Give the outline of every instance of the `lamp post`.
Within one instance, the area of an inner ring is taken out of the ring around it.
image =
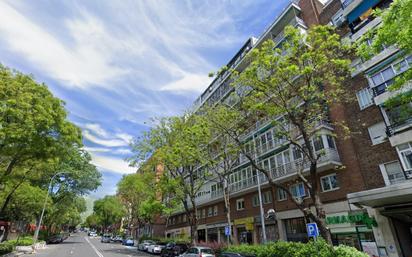
[[[258,189],[258,194],[260,210],[260,215],[263,241],[263,243],[266,243],[267,241],[266,228],[265,223],[264,208],[263,210],[262,195],[261,190],[260,175],[258,171],[256,173]],[[257,161],[257,156],[256,137],[255,139],[256,134],[257,133],[253,132],[253,143],[255,152],[254,155],[255,161]]]
[[[49,193],[51,190],[52,183],[56,176],[61,175],[66,173],[68,172],[59,172],[57,173],[51,177],[48,187],[48,188],[44,202],[40,218],[35,231],[34,238],[34,243],[36,243],[38,238],[39,233],[41,225],[45,210],[48,198]]]

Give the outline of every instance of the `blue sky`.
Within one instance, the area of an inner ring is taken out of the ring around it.
[[[92,155],[93,162],[103,174],[103,186],[91,196],[96,197],[115,193],[115,185],[123,174],[131,173],[135,171],[123,160],[131,154],[128,145],[131,139],[147,129],[149,118],[179,114],[188,108],[210,81],[207,75],[210,71],[216,71],[230,59],[250,36],[259,36],[287,4],[289,0],[200,0],[186,1],[182,0],[86,1],[52,1],[42,0],[30,1],[6,0],[0,2],[0,62],[7,66],[33,75],[37,81],[46,83],[54,94],[65,101],[70,120],[82,128],[85,147]]]

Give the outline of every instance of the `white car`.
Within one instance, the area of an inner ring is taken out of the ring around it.
[[[216,257],[212,249],[208,247],[190,247],[185,253],[180,256],[184,257]]]
[[[157,243],[159,244],[155,244],[152,248],[151,254],[152,253],[157,254],[161,254],[162,250],[166,247],[166,243]]]
[[[145,240],[141,242],[138,246],[138,250],[144,251],[148,251],[148,247],[151,245],[155,245],[156,243],[154,241],[150,240]]]

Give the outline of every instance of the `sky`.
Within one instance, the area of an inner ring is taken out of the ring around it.
[[[38,82],[45,83],[54,94],[65,101],[70,120],[82,129],[85,148],[92,155],[92,161],[103,175],[102,186],[90,196],[96,198],[116,193],[116,184],[123,175],[135,172],[136,168],[130,167],[124,158],[132,156],[129,146],[131,140],[150,128],[150,118],[182,114],[211,82],[208,73],[217,70],[228,62],[249,37],[260,35],[288,4],[288,0],[140,0],[104,1],[96,0],[68,1],[38,0],[34,1],[2,0],[0,4],[0,63],[27,74],[32,74]]]

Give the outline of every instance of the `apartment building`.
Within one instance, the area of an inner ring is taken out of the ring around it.
[[[390,46],[369,60],[353,59],[354,72],[346,88],[355,100],[347,104],[330,107],[330,121],[345,121],[353,132],[350,138],[344,137],[342,131],[325,121],[319,124],[319,137],[312,139],[313,149],[325,152],[319,161],[318,169],[326,219],[335,244],[346,244],[362,249],[374,249],[390,256],[409,256],[411,249],[411,222],[412,184],[409,180],[412,169],[412,138],[411,119],[401,119],[396,116],[398,110],[387,110],[384,106],[385,99],[396,93],[386,90],[393,79],[411,66],[411,57]],[[258,191],[258,183],[261,187],[262,202],[265,215],[272,208],[276,214],[264,218],[267,240],[306,241],[306,219],[284,192],[278,189],[273,200],[265,177],[256,173],[249,164],[247,159],[241,156],[238,165],[230,176],[232,238],[238,243],[262,243],[262,224]],[[373,8],[386,8],[392,1],[362,0],[331,1],[301,0],[290,3],[259,38],[250,38],[226,65],[232,68],[242,70],[246,65],[243,58],[249,51],[266,40],[273,40],[277,46],[282,44],[284,26],[291,25],[298,28],[304,33],[311,25],[332,23],[346,40],[357,41],[364,33],[380,25],[380,19],[370,15]],[[308,198],[308,192],[302,183],[296,183],[296,172],[301,157],[283,140],[274,138],[270,118],[256,124],[249,133],[261,164],[271,170],[275,180],[289,187],[294,197]],[[221,185],[210,180],[204,186],[197,198],[199,222],[198,231],[199,241],[212,241],[225,242],[226,217]],[[218,102],[230,103],[230,74],[223,74],[217,77],[195,102],[195,107]],[[190,229],[184,213],[177,213],[170,218],[166,228],[166,234],[171,237],[189,233]]]

